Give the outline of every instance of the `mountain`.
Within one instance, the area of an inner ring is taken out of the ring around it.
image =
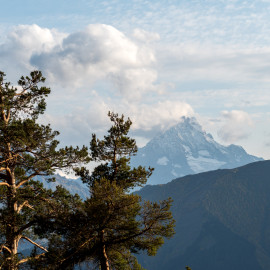
[[[223,169],[182,177],[163,185],[147,186],[138,192],[144,200],[158,201],[170,197],[174,200],[172,208],[173,215],[176,221],[176,235],[171,239],[166,241],[155,257],[139,256],[139,260],[147,270],[164,270],[185,269],[186,264],[195,270],[255,270],[270,270],[270,160],[252,163],[236,169]]]
[[[161,184],[166,183],[175,178],[190,174],[213,170],[220,168],[233,168],[264,159],[247,154],[245,150],[240,146],[232,145],[228,146],[224,146],[216,142],[211,135],[206,133],[193,116],[193,118],[182,117],[180,122],[163,133],[155,137],[144,147],[139,149],[137,155],[132,158],[131,165],[134,166],[142,165],[147,167],[149,166],[155,168],[153,175],[149,179],[148,184]]]
[[[71,194],[75,195],[77,193],[84,201],[88,196],[89,198],[89,190],[86,184],[84,184],[78,179],[69,179],[63,176],[61,176],[58,174],[56,174],[55,176],[54,174],[55,182],[48,182],[46,181],[46,177],[42,176],[39,176],[35,177],[35,180],[37,180],[43,183],[44,186],[49,189],[55,190],[56,186],[62,186],[68,190]]]

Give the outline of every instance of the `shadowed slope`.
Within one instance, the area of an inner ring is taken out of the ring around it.
[[[250,270],[270,269],[270,161],[263,161],[249,164],[235,169],[225,169],[191,175],[176,179],[166,185],[147,186],[138,192],[143,198],[156,201],[170,196],[174,201],[172,210],[176,223],[176,235],[164,245],[155,258],[143,258],[145,267],[149,270],[153,269],[184,269],[185,265],[189,265],[193,269],[221,270],[225,269]]]

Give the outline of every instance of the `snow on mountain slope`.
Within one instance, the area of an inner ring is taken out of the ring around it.
[[[59,174],[55,174],[57,175],[54,175],[55,179],[55,182],[48,182],[46,181],[46,177],[42,176],[39,176],[35,177],[35,180],[38,180],[48,189],[56,190],[56,186],[62,186],[66,189],[72,194],[77,194],[84,200],[88,197],[90,196],[89,191],[89,190],[86,184],[84,184],[78,179],[69,179],[63,176],[60,176]]]
[[[213,139],[212,135],[205,132],[195,118],[182,117],[179,123],[151,140],[145,147],[139,149],[137,156],[133,157],[131,164],[133,166],[143,165],[155,168],[153,175],[149,179],[148,184],[161,184],[166,183],[174,178],[183,176],[189,174],[193,174],[223,168],[233,168],[257,161],[262,160],[263,159],[247,154],[246,151],[240,146],[232,145],[228,146],[224,146],[218,143]]]

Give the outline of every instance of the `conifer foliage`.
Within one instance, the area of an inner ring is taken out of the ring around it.
[[[39,250],[38,254],[36,258],[42,257],[47,251],[47,249],[34,241],[34,227],[38,224],[39,216],[44,216],[44,212],[48,213],[47,218],[53,218],[55,206],[66,196],[65,191],[59,189],[54,192],[47,190],[38,182],[33,180],[34,176],[43,175],[48,176],[53,174],[56,169],[63,169],[72,167],[79,162],[87,161],[87,147],[79,148],[68,147],[57,149],[58,141],[54,139],[59,133],[52,130],[49,125],[41,125],[37,123],[39,115],[43,113],[46,107],[45,99],[51,91],[48,87],[38,86],[46,80],[40,71],[33,71],[29,76],[21,77],[18,83],[18,87],[13,87],[10,83],[5,81],[5,74],[0,71],[0,207],[0,269],[5,269],[14,270],[20,268],[24,263],[28,262],[29,257],[24,257],[18,253],[18,247],[21,240],[28,242],[34,246]]]
[[[94,134],[90,144],[90,159],[101,162],[91,174],[85,168],[76,170],[84,182],[88,183],[90,191],[90,197],[77,208],[75,213],[58,219],[58,224],[54,229],[54,237],[50,242],[48,255],[53,254],[58,256],[45,259],[43,265],[44,269],[51,267],[51,269],[71,269],[76,264],[89,262],[89,269],[94,269],[95,265],[102,270],[123,269],[142,269],[134,254],[145,251],[150,255],[155,255],[158,249],[163,243],[165,238],[171,237],[174,233],[174,221],[170,212],[171,198],[158,203],[146,201],[142,202],[140,196],[130,193],[130,189],[144,184],[152,172],[152,168],[146,169],[141,167],[131,168],[129,164],[130,158],[137,150],[135,140],[127,136],[131,125],[130,119],[124,120],[124,116],[113,113],[109,113],[112,126],[103,140],[98,140]]]
[[[108,116],[113,124],[111,128],[108,131],[108,135],[104,136],[104,140],[97,139],[95,134],[92,135],[92,139],[90,143],[90,148],[91,152],[90,154],[92,161],[101,162],[102,164],[96,167],[90,176],[88,171],[79,172],[78,174],[82,177],[82,181],[89,184],[90,188],[96,182],[103,178],[104,178],[111,182],[114,182],[125,191],[133,188],[137,186],[141,186],[146,183],[147,179],[151,176],[153,169],[151,168],[146,169],[141,166],[131,169],[129,164],[131,156],[135,155],[137,151],[137,148],[135,140],[127,136],[128,133],[132,124],[131,120],[128,118],[125,122],[123,114],[120,118],[117,113],[108,112]]]
[[[73,269],[75,265],[82,263],[91,265],[89,269],[96,266],[103,270],[142,269],[134,255],[145,250],[150,255],[155,255],[158,249],[163,243],[165,238],[171,237],[174,233],[174,221],[170,211],[171,199],[158,202],[142,202],[139,196],[131,193],[132,189],[145,184],[153,169],[140,167],[136,168],[130,168],[130,158],[138,152],[135,140],[129,137],[128,133],[131,126],[131,121],[115,113],[108,113],[112,126],[105,137],[101,140],[94,134],[90,143],[90,151],[85,147],[72,147],[58,148],[59,143],[55,138],[59,133],[51,129],[50,125],[42,125],[38,123],[38,117],[44,113],[46,106],[45,99],[51,91],[48,87],[40,86],[45,80],[40,71],[33,71],[30,76],[22,77],[18,82],[18,87],[13,87],[10,83],[5,81],[5,74],[0,71],[0,269],[5,270],[32,269]],[[35,176],[47,176],[48,181],[54,181],[52,176],[56,169],[62,169],[72,168],[89,187],[90,197],[83,202],[78,195],[73,196],[62,187],[57,187],[55,191],[45,189],[41,183],[35,180]],[[19,253],[18,249],[22,240],[32,246],[32,253],[28,256]],[[82,164],[92,161],[100,162],[91,174]],[[45,245],[35,239],[46,239]]]

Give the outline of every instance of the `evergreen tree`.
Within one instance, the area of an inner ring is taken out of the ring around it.
[[[137,151],[137,148],[135,140],[127,136],[132,123],[129,117],[125,122],[123,114],[120,118],[117,114],[109,112],[108,115],[113,125],[108,131],[108,135],[102,140],[97,139],[95,134],[92,135],[92,139],[90,143],[90,147],[91,151],[90,155],[92,160],[103,163],[95,168],[91,175],[89,175],[89,171],[81,170],[78,174],[86,184],[87,182],[91,188],[94,183],[102,178],[105,178],[111,182],[115,182],[126,191],[135,187],[144,185],[149,177],[151,176],[153,169],[151,168],[146,169],[141,166],[137,168],[131,168],[129,164],[131,156],[135,155]]]
[[[71,215],[60,218],[52,227],[54,231],[54,238],[50,239],[49,251],[43,262],[43,266],[52,269],[68,269],[78,263],[89,262],[92,266],[98,264],[101,270],[118,269],[142,269],[133,255],[146,250],[149,255],[155,255],[158,249],[163,243],[165,237],[171,237],[174,233],[174,222],[170,211],[171,199],[165,200],[158,203],[149,201],[141,202],[141,198],[137,195],[129,193],[130,189],[144,184],[152,172],[152,168],[146,169],[142,167],[131,168],[129,164],[130,158],[137,150],[135,140],[127,136],[131,125],[130,118],[125,122],[123,114],[120,118],[116,113],[109,113],[109,118],[114,123],[103,140],[96,139],[96,135],[92,135],[90,158],[101,163],[91,174],[85,168],[76,170],[84,182],[89,184],[91,196],[77,208],[75,212]],[[57,254],[57,257],[50,258],[50,254]]]
[[[63,189],[59,189],[54,192],[47,190],[38,182],[33,180],[34,177],[40,175],[48,176],[53,174],[56,169],[63,169],[72,167],[79,162],[87,161],[87,150],[84,146],[82,149],[70,147],[58,149],[58,142],[55,138],[59,133],[52,130],[49,125],[41,125],[37,123],[39,115],[43,113],[46,107],[45,99],[50,92],[50,88],[38,86],[46,80],[39,71],[35,71],[26,77],[22,77],[18,82],[18,88],[14,87],[8,82],[5,81],[5,74],[0,71],[0,203],[1,207],[0,212],[0,268],[12,270],[18,269],[21,265],[30,260],[18,254],[18,245],[22,239],[30,243],[39,250],[35,257],[42,257],[47,252],[46,248],[37,243],[33,240],[35,224],[36,226],[40,219],[45,219],[46,212],[46,218],[54,220],[57,211],[60,211],[62,203],[68,195]]]

